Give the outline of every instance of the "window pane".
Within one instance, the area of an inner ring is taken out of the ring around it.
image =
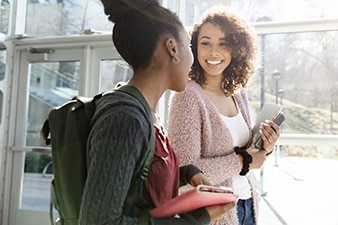
[[[38,63],[30,64],[29,108],[28,111],[28,121],[26,134],[26,146],[45,146],[40,139],[39,133],[44,121],[48,116],[51,109],[64,103],[78,94],[79,72],[80,63],[77,61],[66,61],[68,62]],[[49,195],[50,183],[52,176],[51,154],[30,152],[26,154],[25,160],[24,179],[22,195],[22,201],[21,208],[38,211],[48,211],[49,203]]]
[[[50,189],[52,174],[51,154],[44,154],[38,153],[30,152],[26,153],[25,162],[25,170],[23,182],[21,209],[35,211],[47,212],[49,209],[50,193]]]
[[[100,90],[103,91],[110,90],[114,88],[118,82],[124,82],[128,81],[131,77],[133,73],[132,69],[131,68],[125,61],[121,60],[105,60],[101,61],[101,85]]]
[[[176,1],[176,3],[166,0],[164,5],[169,8],[175,11],[178,9],[178,13],[184,24],[188,27],[192,26],[194,23],[200,19],[203,12],[213,5],[221,3],[221,4],[230,6],[237,10],[241,16],[250,21],[254,22],[262,18],[274,21],[318,19],[321,18],[337,18],[336,10],[338,7],[338,2],[330,0],[315,0],[311,1],[303,0],[273,0],[275,1],[267,0],[258,0],[254,1],[244,0],[201,0],[197,1],[193,0],[184,0]]]
[[[28,146],[45,146],[40,142],[39,132],[43,123],[51,109],[64,103],[73,97],[78,94],[79,65],[79,61],[72,61],[70,62],[40,63],[35,63],[30,65],[30,82],[29,99],[28,120],[26,144]]]
[[[0,42],[0,81],[4,80],[5,76],[6,68],[6,60],[7,50],[5,45],[4,44]]]
[[[102,30],[111,31],[112,27],[112,23],[108,21],[107,17],[104,13],[102,4],[100,0],[49,0],[36,1],[30,0],[27,5],[26,32],[29,35],[35,35],[48,36],[63,35],[82,34],[84,30],[92,28],[98,30]]]
[[[0,33],[7,34],[8,32],[9,23],[10,11],[10,5],[9,1],[5,0],[0,0],[1,4],[0,5]]]
[[[221,3],[232,7],[237,10],[246,19],[253,22],[263,18],[274,21],[317,19],[320,18],[336,18],[335,9],[338,9],[338,2],[329,0],[315,0],[311,1],[301,0],[296,1],[292,0],[279,0],[275,1],[263,0],[254,1],[240,0],[200,0],[197,2],[194,0],[185,0],[175,1],[163,0],[163,5],[176,12],[187,27],[191,26],[200,19],[203,12],[213,5]],[[50,36],[57,35],[62,35],[81,34],[84,30],[92,28],[99,31],[106,31],[110,32],[112,28],[112,24],[104,13],[103,7],[100,0],[28,0],[27,8],[26,27],[26,33],[29,35],[46,35]]]
[[[269,18],[273,21],[307,20],[309,19],[332,18],[337,17],[335,12],[338,6],[338,2],[329,0],[314,0],[310,1],[306,0],[277,0],[273,1],[267,0],[250,1],[244,0],[232,0],[232,6],[238,10],[244,17],[250,21],[256,21],[260,18],[264,17]]]
[[[3,100],[3,93],[0,89],[0,126],[2,123],[3,105],[4,101]]]
[[[283,105],[286,118],[283,128],[283,133],[310,134],[338,134],[338,93],[337,89],[338,85],[338,56],[336,53],[338,50],[336,43],[338,36],[338,31],[332,31],[328,32],[320,32],[264,35],[265,48],[264,56],[265,65],[263,77],[265,81],[263,88],[261,85],[261,78],[258,72],[254,82],[250,87],[250,99],[257,109],[259,109],[261,98],[261,89],[264,88],[265,97],[265,101],[276,102]],[[274,79],[273,74],[276,69],[282,74],[279,80]]]
[[[6,46],[2,43],[0,41],[0,125],[2,124],[3,118],[3,112],[4,96],[3,91],[5,91],[1,89],[3,89],[1,83],[5,78],[6,66],[6,57],[7,53]]]

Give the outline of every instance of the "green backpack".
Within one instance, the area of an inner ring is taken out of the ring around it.
[[[87,141],[90,130],[90,122],[95,110],[95,101],[100,98],[104,94],[99,94],[92,98],[77,96],[63,105],[54,109],[49,113],[48,118],[44,123],[40,133],[43,142],[48,145],[51,144],[54,176],[51,185],[50,218],[51,224],[54,224],[53,211],[53,206],[57,210],[59,217],[56,221],[56,224],[65,225],[77,225],[79,220],[79,215],[82,196],[86,178],[86,151]],[[136,215],[139,203],[143,204],[141,199],[142,193],[143,180],[147,177],[149,168],[154,154],[155,145],[154,130],[153,125],[152,128],[148,150],[148,154],[144,161],[142,169],[132,182],[129,190],[124,213],[128,215]],[[135,97],[142,103],[148,114],[150,125],[154,124],[149,106],[141,93],[135,87],[126,85],[114,90],[125,92]]]

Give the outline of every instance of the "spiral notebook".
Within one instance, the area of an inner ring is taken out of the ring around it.
[[[238,196],[234,194],[231,188],[225,187],[221,187],[202,185],[198,185],[198,186],[174,198],[162,205],[150,211],[150,217],[159,219],[160,218],[165,218],[192,211],[201,208],[214,205],[226,204],[237,200]]]

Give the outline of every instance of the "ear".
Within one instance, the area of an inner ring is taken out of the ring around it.
[[[168,38],[165,43],[166,43],[166,47],[169,54],[171,58],[177,55],[177,44],[176,40],[172,38]]]

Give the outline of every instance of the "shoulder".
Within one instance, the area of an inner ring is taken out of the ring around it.
[[[237,91],[234,96],[237,102],[241,104],[247,105],[248,103],[248,94],[246,89],[241,89]]]
[[[109,125],[114,125],[112,124],[117,123],[122,120],[130,122],[130,123],[134,122],[141,124],[142,128],[144,126],[150,125],[148,115],[142,104],[138,100],[132,96],[128,94],[116,91],[103,95],[98,101],[97,99],[95,112],[91,122],[92,124],[96,123],[100,123],[100,122],[109,120],[110,121]],[[102,125],[108,125],[107,123]]]
[[[97,107],[95,113],[105,112],[108,113],[126,113],[130,112],[139,114],[143,114],[146,112],[142,104],[134,97],[126,93],[118,91],[114,91],[116,92],[111,92],[104,95],[97,101],[96,106]]]
[[[199,84],[192,80],[189,80],[186,87],[185,92],[192,93],[196,93],[194,94],[199,95],[203,93],[202,87]]]
[[[184,91],[180,92],[176,92],[173,96],[173,101],[175,102],[180,101],[178,102],[183,102],[187,103],[191,102],[202,101],[204,96],[203,90],[202,90],[201,86],[194,81],[190,80],[189,80],[186,87]]]

